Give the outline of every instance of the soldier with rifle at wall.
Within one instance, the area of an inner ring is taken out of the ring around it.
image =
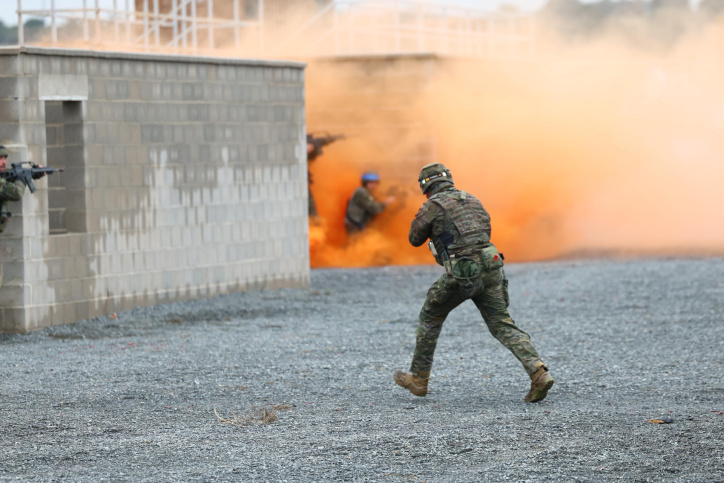
[[[9,153],[5,146],[0,146],[0,234],[4,231],[12,214],[8,210],[8,201],[20,201],[25,191],[26,185],[33,194],[36,190],[33,180],[41,178],[47,174],[51,174],[63,170],[59,169],[46,168],[32,163],[13,163],[11,169],[7,170],[7,160]],[[29,167],[24,167],[23,164],[29,164]]]
[[[329,135],[316,137],[312,134],[307,134],[307,160],[309,164],[323,154],[323,148],[328,145],[337,140],[346,138],[344,135]],[[311,189],[313,182],[311,174],[308,170],[308,181],[309,185],[308,202],[308,213],[311,219],[318,219],[318,214],[315,201]]]

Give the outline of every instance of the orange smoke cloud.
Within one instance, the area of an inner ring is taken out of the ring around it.
[[[310,164],[310,170],[314,181],[312,188],[321,221],[310,224],[310,245],[310,254],[313,267],[356,267],[393,264],[417,264],[430,262],[419,255],[420,249],[412,248],[406,240],[410,221],[419,207],[416,203],[425,199],[417,190],[415,196],[420,200],[410,201],[413,190],[416,186],[416,175],[412,181],[399,179],[393,170],[376,161],[371,153],[366,154],[365,139],[352,137],[325,148],[325,154]],[[381,200],[387,197],[389,191],[394,185],[396,197],[395,201],[373,220],[363,233],[350,237],[346,233],[344,222],[347,204],[354,190],[360,185],[362,171],[373,168],[379,172],[382,180],[375,195]]]
[[[493,218],[493,241],[509,260],[517,261],[603,254],[724,254],[724,228],[717,210],[724,205],[724,191],[717,187],[724,175],[724,139],[720,135],[724,122],[724,65],[712,39],[721,39],[722,25],[685,39],[666,57],[653,57],[604,40],[578,48],[556,48],[536,61],[504,62],[435,58],[365,59],[311,63],[308,69],[308,127],[311,132],[318,128],[346,132],[350,138],[331,146],[311,167],[315,182],[312,188],[322,217],[326,220],[326,242],[311,251],[312,267],[434,263],[426,248],[412,248],[406,239],[411,221],[424,200],[415,182],[421,165],[440,160],[450,168],[457,186],[479,197]],[[343,229],[344,208],[362,172],[372,167],[382,174],[381,199],[387,186],[398,186],[408,194],[405,203],[379,215],[365,235],[350,243]]]

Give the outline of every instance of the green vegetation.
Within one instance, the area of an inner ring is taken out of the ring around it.
[[[651,50],[664,50],[673,45],[687,33],[699,28],[706,24],[720,20],[724,15],[724,0],[702,0],[696,10],[690,9],[688,0],[622,0],[618,1],[604,0],[592,3],[581,3],[577,0],[550,0],[539,13],[558,34],[569,40],[593,40],[604,34],[609,35],[613,34],[630,43]]]
[[[32,41],[41,37],[48,28],[46,28],[43,19],[31,18],[24,23],[25,28],[24,32],[26,41]],[[18,32],[17,25],[11,26],[7,26],[0,20],[0,45],[16,45],[18,42]]]

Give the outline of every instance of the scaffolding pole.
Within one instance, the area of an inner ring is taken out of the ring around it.
[[[22,6],[22,0],[17,0],[17,5],[18,27],[17,26],[18,34],[18,42],[19,46],[24,46],[24,28],[22,20],[23,13]]]

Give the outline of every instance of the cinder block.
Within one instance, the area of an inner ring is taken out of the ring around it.
[[[69,232],[85,232],[87,229],[86,218],[86,214],[84,211],[76,212],[66,212],[65,216],[65,220],[66,226]]]
[[[25,332],[25,308],[5,308],[0,311],[2,318],[1,327],[3,331],[10,332]]]
[[[76,146],[81,145],[85,142],[84,135],[84,128],[83,124],[77,123],[69,123],[62,126],[63,136],[63,144],[67,145]]]
[[[70,265],[71,269],[68,277],[74,280],[78,280],[87,277],[92,274],[92,260],[86,257],[75,255],[77,256],[70,256],[72,261]]]
[[[101,215],[96,211],[87,211],[85,215],[86,232],[91,233],[98,233],[102,231],[101,222]],[[89,208],[94,210],[96,209],[95,205],[91,204]]]
[[[61,124],[64,122],[63,109],[63,103],[60,101],[44,101],[45,115],[45,120],[46,124]]]
[[[2,289],[0,292],[0,307],[25,307],[31,304],[31,293],[22,282],[18,283],[14,283],[4,282]]]
[[[52,314],[49,306],[37,307],[29,307],[26,311],[29,315],[26,324],[27,330],[36,330],[42,328],[48,327],[52,325]]]
[[[123,72],[123,60],[115,59],[109,61],[110,76],[115,77],[120,77]]]
[[[0,287],[6,283],[22,283],[25,279],[25,269],[26,263],[22,261],[16,261],[12,262],[6,262],[2,263],[2,278],[0,281]]]
[[[28,144],[31,145],[35,144],[40,145],[45,145],[45,125],[41,123],[22,123],[22,132],[24,141]]]
[[[72,285],[70,279],[65,279],[57,282],[50,286],[49,289],[48,297],[44,303],[49,304],[54,303],[58,305],[63,303],[72,301]]]
[[[18,75],[21,71],[21,65],[23,64],[21,61],[21,56],[16,54],[17,55],[0,55],[0,72],[4,75]]]
[[[25,139],[26,139],[21,128],[21,123],[17,122],[0,122],[0,140],[4,140],[5,144],[24,144]]]
[[[95,288],[96,284],[99,279],[97,275],[81,280],[81,300],[89,300],[94,298],[96,293],[96,289]]]
[[[23,81],[21,77],[13,76],[8,77],[0,77],[0,99],[16,99],[24,96],[23,87]]]
[[[64,259],[51,259],[45,260],[48,268],[48,281],[55,281],[60,280],[64,278]]]
[[[68,257],[70,252],[68,236],[64,235],[57,235],[49,238],[49,243],[47,257],[49,258],[62,257]]]
[[[23,112],[24,102],[16,99],[10,99],[6,100],[0,100],[0,118],[5,122],[18,122],[23,120],[25,116]],[[0,59],[2,59],[1,55]]]

